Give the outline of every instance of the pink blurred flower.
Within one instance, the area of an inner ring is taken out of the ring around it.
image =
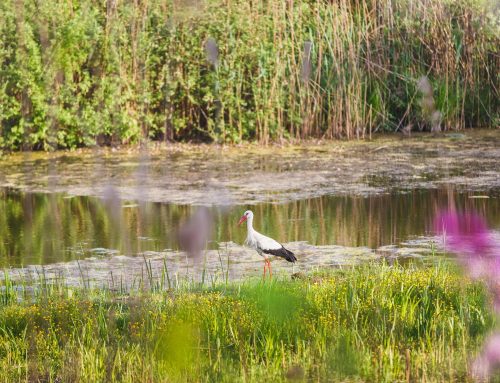
[[[497,281],[500,277],[499,273],[500,269],[500,245],[495,239],[491,231],[488,230],[487,225],[483,217],[473,212],[458,213],[455,209],[439,213],[436,218],[434,224],[436,232],[443,235],[444,243],[446,250],[456,253],[462,263],[466,268],[471,277],[476,278],[484,277],[492,281]]]
[[[484,219],[476,213],[458,213],[455,211],[449,211],[438,214],[435,224],[437,231],[446,236],[447,244],[453,252],[466,253],[476,255],[480,255],[490,250],[490,242],[489,238],[490,234],[488,230]]]
[[[493,232],[488,229],[485,219],[474,212],[468,212],[460,213],[455,210],[450,210],[439,213],[434,222],[436,232],[443,235],[444,243],[446,249],[456,254],[467,272],[473,278],[481,278],[488,287],[493,298],[495,310],[500,314],[500,242]],[[472,376],[478,381],[487,381],[491,375],[500,365],[500,333],[494,333],[486,342],[482,351],[472,364]]]
[[[213,216],[207,207],[199,207],[196,211],[187,221],[183,223],[179,229],[178,234],[179,242],[182,250],[186,251],[188,255],[196,260],[200,258],[208,243],[211,239],[213,226]]]
[[[494,334],[488,338],[483,349],[481,353],[474,361],[472,365],[472,376],[478,381],[487,381],[491,374],[499,367],[500,363],[500,334]]]

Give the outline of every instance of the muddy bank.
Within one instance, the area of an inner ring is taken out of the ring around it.
[[[256,252],[229,241],[229,243],[221,243],[218,250],[209,250],[199,258],[189,258],[182,252],[167,250],[157,252],[149,251],[133,256],[125,256],[116,251],[98,248],[92,250],[92,256],[85,258],[88,254],[81,253],[82,259],[69,262],[62,262],[41,266],[33,265],[22,268],[12,268],[0,273],[0,280],[5,278],[5,272],[9,272],[9,278],[20,284],[22,280],[29,285],[35,285],[44,282],[62,282],[68,285],[86,287],[91,286],[118,289],[127,289],[160,284],[173,286],[180,281],[217,282],[228,280],[240,280],[247,277],[261,277],[263,269],[263,260]],[[367,247],[323,246],[313,246],[305,242],[294,242],[285,245],[297,254],[298,262],[294,264],[278,259],[272,263],[273,275],[288,277],[295,273],[311,271],[327,267],[346,267],[369,261],[386,259],[388,262],[423,259],[435,253],[438,239],[421,237],[399,246],[385,246],[378,249],[371,249]]]
[[[380,137],[370,142],[344,142],[340,141],[294,146],[261,148],[252,145],[236,147],[194,146],[179,145],[138,150],[131,149],[114,151],[101,149],[47,154],[33,153],[4,156],[0,160],[0,187],[10,187],[33,192],[61,192],[70,195],[116,197],[121,199],[183,204],[207,205],[252,204],[263,202],[282,202],[326,195],[374,195],[396,190],[428,189],[450,185],[459,190],[476,191],[500,188],[500,129],[448,133],[437,137],[427,134],[415,135],[410,138],[399,136]]]

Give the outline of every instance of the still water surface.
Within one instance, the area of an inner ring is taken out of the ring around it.
[[[44,265],[59,262],[65,262],[97,255],[108,257],[115,255],[135,256],[149,251],[160,252],[166,249],[179,249],[177,237],[178,228],[198,208],[188,205],[182,205],[102,199],[93,197],[76,197],[59,194],[27,193],[9,189],[0,189],[0,267],[19,267],[29,265]],[[429,189],[402,193],[396,192],[366,197],[356,196],[326,196],[278,204],[267,203],[248,206],[214,207],[210,210],[214,218],[213,242],[209,245],[213,250],[222,242],[244,243],[246,228],[237,226],[238,219],[247,208],[251,208],[255,214],[254,225],[256,229],[285,243],[303,241],[315,246],[336,245],[351,247],[369,247],[375,249],[383,246],[395,244],[417,237],[431,234],[431,223],[436,211],[453,203],[460,208],[474,209],[486,217],[491,228],[500,230],[500,191],[494,190],[486,193],[470,192],[459,193],[443,190]]]

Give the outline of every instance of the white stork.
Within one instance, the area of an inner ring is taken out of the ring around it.
[[[245,243],[248,246],[256,250],[260,256],[264,257],[265,262],[264,267],[264,279],[266,274],[266,266],[269,270],[270,279],[272,276],[272,270],[270,261],[272,256],[280,257],[290,262],[294,263],[297,259],[293,253],[285,248],[278,242],[254,230],[253,225],[253,212],[248,209],[243,215],[239,221],[238,226],[245,221],[247,221],[247,237]]]

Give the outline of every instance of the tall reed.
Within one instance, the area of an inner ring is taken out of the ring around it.
[[[70,2],[5,0],[0,6],[0,65],[0,147],[45,149],[134,142],[145,138],[169,140],[215,140],[223,142],[254,140],[264,143],[274,140],[325,137],[360,138],[377,131],[395,131],[411,125],[415,129],[430,129],[433,124],[446,129],[499,125],[500,81],[497,70],[500,66],[498,16],[488,1],[479,0],[396,0],[283,1],[279,0],[117,1],[78,0]],[[422,76],[428,77],[437,118],[429,116],[417,85]],[[216,66],[207,55],[207,42],[217,51]]]

